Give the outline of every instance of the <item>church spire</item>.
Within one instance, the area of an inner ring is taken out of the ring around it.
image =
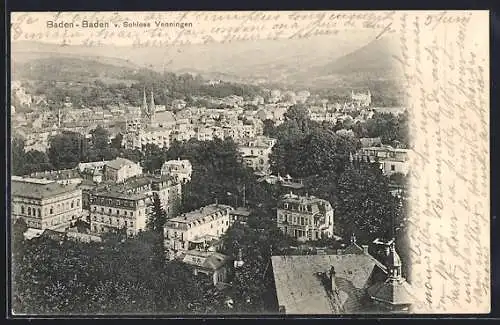
[[[147,109],[147,100],[146,96],[145,87],[143,89],[143,100],[142,107],[143,111],[146,111]]]
[[[156,110],[156,106],[154,101],[154,97],[153,90],[151,90],[151,95],[149,109],[149,114],[150,118],[154,118],[155,112]]]
[[[389,273],[389,277],[395,280],[400,280],[402,276],[401,271],[402,265],[401,260],[395,248],[395,243],[396,242],[392,241],[389,246],[389,255],[387,261],[387,266]]]

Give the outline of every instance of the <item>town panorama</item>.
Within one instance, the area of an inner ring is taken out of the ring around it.
[[[373,81],[318,87],[291,86],[284,83],[248,82],[206,77],[196,73],[176,73],[157,69],[67,56],[28,59],[13,65],[11,88],[11,162],[12,309],[16,315],[189,314],[343,314],[410,312],[414,302],[406,236],[409,162],[412,152],[408,129],[408,114],[402,102],[394,99],[391,87],[381,87]],[[361,55],[358,63],[350,66],[353,70],[363,64]]]

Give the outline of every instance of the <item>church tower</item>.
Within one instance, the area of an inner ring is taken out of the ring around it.
[[[154,97],[153,90],[151,90],[151,95],[149,109],[149,117],[151,121],[154,120],[155,117],[156,107],[154,100]]]
[[[143,88],[143,100],[141,108],[142,114],[144,116],[148,115],[147,114],[147,100],[146,95],[145,88]]]

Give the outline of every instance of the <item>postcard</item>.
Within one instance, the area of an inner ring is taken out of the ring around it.
[[[11,316],[146,315],[157,317],[176,315],[242,315],[481,314],[490,312],[489,13],[485,11],[191,11],[179,12],[12,12],[10,41],[11,221]]]

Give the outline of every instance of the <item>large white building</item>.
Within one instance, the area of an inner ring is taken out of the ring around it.
[[[82,191],[74,184],[64,185],[60,184],[53,180],[49,180],[12,176],[11,183],[12,192],[11,193],[11,211],[13,221],[19,218],[23,218],[29,228],[41,229],[64,230],[70,227],[71,222],[79,219],[82,213]]]
[[[103,169],[104,171],[103,175],[105,181],[122,182],[129,178],[139,175],[143,174],[143,169],[139,164],[123,158],[117,157],[119,158],[109,161],[104,165]]]
[[[226,232],[229,227],[230,219],[230,211],[234,209],[228,205],[212,204],[201,208],[178,216],[167,221],[164,228],[165,248],[171,258],[189,250],[202,247],[218,240],[222,234]]]
[[[117,229],[126,228],[128,235],[135,235],[139,231],[145,229],[146,223],[149,216],[152,211],[153,200],[155,195],[159,197],[162,207],[169,218],[177,213],[181,198],[181,184],[174,182],[168,177],[161,177],[150,175],[143,175],[128,179],[126,182],[117,185],[101,184],[89,194],[89,201],[91,225],[91,231],[99,233],[106,232],[112,229]]]
[[[312,196],[299,196],[291,193],[283,196],[278,205],[277,210],[277,227],[284,233],[303,241],[316,240],[323,238],[331,238],[334,234],[334,211],[332,206],[329,201]]]
[[[379,147],[367,147],[361,148],[353,158],[359,159],[363,161],[368,161],[373,163],[378,162],[384,175],[389,176],[395,173],[400,173],[404,175],[408,174],[410,167],[410,161],[412,153],[412,150],[408,149],[404,149],[394,148],[390,146],[381,146]]]
[[[277,140],[275,139],[264,136],[258,136],[258,137],[243,139],[245,140],[240,141],[238,148],[241,154],[246,165],[256,171],[267,173],[270,169],[269,156]]]

